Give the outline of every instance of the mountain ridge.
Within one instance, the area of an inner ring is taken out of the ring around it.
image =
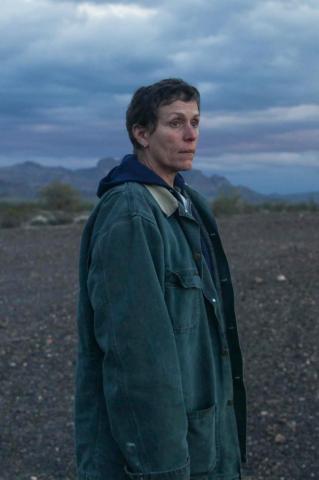
[[[96,190],[100,179],[120,162],[111,157],[103,157],[92,167],[72,169],[62,166],[46,166],[33,161],[27,161],[10,166],[0,167],[0,199],[5,200],[32,200],[36,198],[43,187],[53,181],[58,181],[69,184],[80,191],[83,196],[90,200],[96,199]],[[279,201],[296,202],[312,200],[319,204],[319,192],[307,192],[303,194],[291,194],[287,195],[275,194],[267,195],[259,193],[245,186],[232,184],[226,177],[215,174],[208,176],[198,169],[181,172],[186,182],[209,199],[212,200],[221,195],[238,195],[244,200],[250,203],[259,203],[267,201]]]

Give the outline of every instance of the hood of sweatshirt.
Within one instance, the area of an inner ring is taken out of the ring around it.
[[[168,189],[174,194],[174,189],[159,176],[156,173],[140,162],[135,154],[129,154],[124,157],[119,165],[115,167],[100,181],[97,192],[97,196],[101,198],[103,194],[114,186],[127,182],[134,182],[162,186]],[[185,183],[184,179],[180,173],[177,173],[174,182],[174,187],[178,187],[182,191]]]

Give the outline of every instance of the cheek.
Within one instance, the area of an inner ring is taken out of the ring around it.
[[[176,150],[179,148],[179,144],[180,144],[178,136],[174,134],[168,134],[166,137],[166,143],[167,147],[171,150]]]
[[[159,154],[164,158],[173,154],[179,150],[180,144],[180,138],[176,132],[166,132],[161,135],[158,135],[156,139],[154,137],[152,147],[153,152]]]

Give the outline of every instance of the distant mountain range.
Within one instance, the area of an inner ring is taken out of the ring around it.
[[[35,162],[26,162],[5,167],[0,167],[0,199],[5,200],[30,200],[36,198],[41,188],[53,181],[60,181],[71,185],[80,191],[83,196],[91,200],[95,198],[95,194],[99,180],[108,173],[108,171],[118,164],[117,160],[107,157],[100,159],[95,167],[72,170],[61,166],[53,167],[44,166]],[[200,192],[209,199],[214,199],[222,194],[227,195],[238,194],[245,200],[251,203],[258,203],[266,201],[278,201],[299,202],[312,200],[319,204],[319,191],[302,194],[278,195],[265,195],[258,193],[251,189],[243,186],[235,186],[223,176],[217,175],[206,176],[199,169],[194,169],[182,173],[187,183]]]

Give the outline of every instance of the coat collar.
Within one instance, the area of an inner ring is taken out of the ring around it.
[[[162,210],[167,216],[171,216],[177,209],[179,205],[179,203],[175,196],[166,188],[161,186],[144,184],[145,188],[149,191]]]

